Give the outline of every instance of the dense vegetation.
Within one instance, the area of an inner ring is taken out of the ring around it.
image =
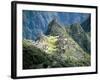
[[[71,52],[67,54],[56,54],[58,53],[52,54],[48,54],[35,47],[36,46],[32,45],[32,42],[24,40],[23,43],[23,69],[31,69],[42,68],[46,68],[61,67],[67,67],[82,66],[89,66],[90,64],[90,56],[88,54],[84,54],[84,58],[83,58],[79,60],[75,59],[75,56],[74,58],[71,54],[70,56]]]

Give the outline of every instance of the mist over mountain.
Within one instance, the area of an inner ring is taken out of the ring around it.
[[[70,25],[74,23],[78,23],[77,22],[81,24],[86,20],[88,19],[90,14],[84,13],[78,13],[64,12],[53,12],[47,11],[49,12],[43,11],[35,11],[23,10],[23,38],[29,39],[36,40],[38,36],[41,32],[44,33],[46,33],[48,29],[48,25],[55,17],[59,23],[63,25]],[[83,27],[86,25],[81,26]],[[89,23],[88,25],[90,25]]]

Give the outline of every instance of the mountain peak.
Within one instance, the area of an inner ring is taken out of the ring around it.
[[[52,22],[57,23],[57,19],[55,17],[52,21]]]
[[[89,53],[90,53],[91,49],[90,51],[90,41],[88,36],[82,27],[79,23],[74,23],[76,24],[73,24],[70,26],[69,33],[72,37],[83,49],[85,51]]]
[[[70,27],[74,34],[75,33],[77,32],[78,33],[84,32],[83,28],[81,27],[80,23],[75,23],[70,26],[72,27]]]
[[[48,26],[47,35],[58,36],[65,36],[66,34],[65,26],[64,28],[60,23],[59,25],[59,21],[58,23],[56,18],[54,18],[49,24]]]
[[[60,24],[57,23],[59,23],[57,19],[55,17],[49,24],[52,28],[52,24],[53,26],[54,24],[59,27],[61,27]]]

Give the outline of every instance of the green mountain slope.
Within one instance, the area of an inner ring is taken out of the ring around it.
[[[71,25],[74,26],[66,29],[64,26],[59,25],[57,21],[53,20],[53,22],[52,20],[48,26],[48,31],[47,35],[43,34],[41,34],[39,38],[35,41],[29,40],[23,40],[23,69],[31,69],[48,68],[67,67],[71,67],[86,66],[90,66],[91,64],[90,60],[91,62],[90,53],[89,55],[86,51],[85,52],[83,47],[79,47],[81,46],[78,42],[77,44],[77,39],[82,36],[83,39],[84,37],[85,39],[86,35],[87,34],[83,33],[84,31],[78,24],[76,25]],[[80,42],[82,40],[81,38]]]
[[[88,34],[84,31],[79,23],[74,23],[76,24],[72,24],[69,28],[66,29],[68,32],[76,42],[80,45],[82,49],[88,53],[90,53],[91,49],[90,51],[90,45],[91,47],[90,42],[90,38]]]
[[[58,23],[57,22],[55,19],[51,21],[48,26],[47,34],[49,35],[58,36],[58,35],[61,36],[66,36],[66,29],[63,27]]]
[[[34,46],[32,42],[28,40],[23,40],[23,69],[29,69],[42,68],[46,68],[47,66],[50,62],[46,53],[39,49],[35,46]]]

